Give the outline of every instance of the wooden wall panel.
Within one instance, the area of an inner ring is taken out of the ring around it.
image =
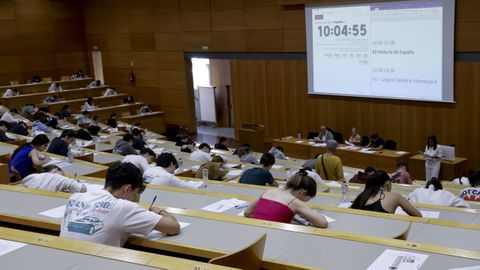
[[[275,29],[273,30],[251,30],[247,31],[247,50],[255,52],[278,52],[283,51],[283,31],[280,29]]]
[[[246,8],[245,11],[245,20],[247,29],[275,29],[283,27],[283,12],[282,7],[278,6],[270,6],[266,7]]]
[[[210,12],[208,11],[197,11],[193,12],[182,12],[181,15],[181,27],[182,31],[210,31],[211,29],[211,25]]]
[[[217,32],[213,32],[213,46],[212,50],[215,51],[220,52],[224,51],[229,52],[242,52],[247,50],[247,40],[245,31],[221,31]]]
[[[244,9],[223,9],[219,10],[212,10],[212,31],[226,31],[245,30],[245,13]]]
[[[211,0],[211,7],[213,10],[218,9],[223,9],[242,8],[243,10],[244,5],[243,0],[238,0],[234,1],[228,0]]]

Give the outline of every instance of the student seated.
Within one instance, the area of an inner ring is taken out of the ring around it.
[[[22,122],[18,122],[13,124],[12,124],[9,130],[7,130],[11,133],[20,134],[18,135],[28,136],[29,132],[28,131],[28,127],[26,123]]]
[[[63,90],[59,83],[55,82],[53,83],[52,83],[48,89],[48,92],[56,92],[61,91]]]
[[[71,116],[71,113],[70,108],[68,104],[65,104],[62,108],[59,113],[61,116],[61,118],[66,118]]]
[[[468,177],[467,177],[463,175],[460,176],[454,179],[450,182],[451,184],[467,186],[470,186],[469,180]]]
[[[439,205],[457,207],[465,207],[467,208],[471,206],[462,199],[456,196],[452,193],[448,191],[443,190],[443,187],[439,179],[434,177],[427,182],[425,188],[418,188],[411,192],[407,197],[407,201],[414,203],[421,203]]]
[[[32,173],[37,169],[41,169],[49,160],[49,158],[39,153],[46,150],[49,140],[47,136],[43,134],[39,134],[33,138],[33,140],[29,143],[24,144],[18,147],[12,154],[11,161],[9,165],[10,173],[13,173],[13,168],[17,171],[22,179],[28,175]]]
[[[313,159],[310,159],[306,160],[302,166],[303,168],[308,169],[315,170],[316,168],[316,161],[317,159],[320,155],[320,153],[319,153],[315,155]]]
[[[67,157],[68,155],[69,150],[69,146],[75,142],[75,132],[74,130],[66,129],[67,130],[63,130],[60,136],[53,139],[48,147],[47,152]]]
[[[117,117],[116,113],[112,113],[107,121],[107,125],[111,127],[112,128],[116,128],[118,127],[117,122],[116,116]]]
[[[372,149],[370,150],[378,151],[383,149],[385,143],[384,140],[377,134],[375,133],[370,136],[370,143],[365,147],[370,148]]]
[[[132,134],[131,134],[126,133],[123,137],[123,138],[118,140],[115,145],[113,149],[113,153],[116,154],[124,155],[124,156],[137,154],[137,152],[133,147],[134,138]]]
[[[318,185],[326,185],[326,182],[321,179],[320,175],[319,175],[314,171],[308,168],[304,168],[300,169],[303,170],[307,173],[307,176],[313,179],[317,184]],[[294,174],[295,174],[299,171],[295,171]]]
[[[240,157],[240,162],[252,164],[258,164],[259,162],[252,149],[250,145],[248,144],[244,144],[235,152],[233,153],[236,154]]]
[[[57,96],[47,96],[43,101],[44,104],[54,103],[58,101],[58,100]]]
[[[2,97],[5,98],[17,96],[19,96],[19,92],[18,89],[14,88],[13,89],[9,88],[10,89],[7,89],[4,93]]]
[[[70,77],[73,79],[82,79],[86,77],[86,75],[83,70],[84,69],[81,69],[75,73]]]
[[[94,81],[90,82],[88,86],[86,87],[89,88],[96,88],[101,86],[101,81],[99,80]]]
[[[13,108],[8,111],[4,113],[0,119],[0,120],[5,121],[11,124],[15,123],[19,120],[15,117],[18,113],[18,111],[17,110]]]
[[[44,114],[41,112],[37,112],[36,114],[35,112],[34,119],[35,119],[32,123],[32,132],[36,133],[39,132],[50,133],[53,131],[47,126],[48,120],[48,119],[45,114]]]
[[[229,151],[228,147],[225,144],[225,143],[227,140],[227,138],[225,137],[220,137],[218,141],[219,142],[214,145],[214,147],[215,149]]]
[[[144,148],[140,151],[139,155],[133,155],[133,154],[125,156],[122,161],[124,163],[128,162],[133,164],[134,165],[138,168],[139,168],[142,173],[143,174],[150,166],[149,164],[153,162],[156,158],[156,155],[154,151],[149,148]]]
[[[365,189],[358,195],[352,204],[351,208],[378,212],[389,213],[393,214],[399,205],[408,215],[413,216],[422,217],[421,213],[400,194],[391,191],[391,182],[390,178],[386,172],[379,170],[369,177],[365,185]]]
[[[277,187],[279,185],[277,181],[275,181],[270,171],[270,170],[275,163],[275,158],[272,154],[268,153],[264,153],[261,158],[260,163],[262,166],[262,168],[251,168],[244,171],[239,180],[239,183],[250,184],[255,185],[259,185],[263,186],[268,185]]]
[[[196,144],[195,142],[190,140],[190,141],[187,142],[181,145],[180,151],[182,152],[189,153],[193,153],[196,149]]]
[[[68,200],[61,226],[60,237],[75,239],[115,246],[123,246],[130,234],[149,235],[154,229],[172,236],[180,233],[180,227],[175,217],[164,210],[154,207],[146,209],[136,204],[145,188],[142,179],[140,169],[129,163],[116,163],[108,168],[105,183],[105,189],[84,193],[73,194]]]
[[[64,176],[63,170],[58,167],[54,165],[50,165],[43,168],[44,173],[39,173],[31,174],[26,177],[22,180],[22,184],[28,188],[46,190],[60,192],[70,192],[68,193],[86,192],[87,190],[85,185],[75,180]]]
[[[109,96],[113,96],[118,94],[115,88],[111,87],[112,88],[107,88],[103,94],[104,97]]]
[[[6,133],[8,130],[8,126],[9,126],[7,122],[3,121],[0,120],[0,142],[9,142],[13,140],[14,139],[9,138],[6,134]]]
[[[320,175],[322,179],[340,181],[344,180],[344,176],[342,163],[340,158],[337,156],[335,154],[338,144],[335,140],[329,140],[326,144],[326,152],[318,156],[315,167],[316,168],[316,172]]]
[[[357,133],[356,128],[352,128],[352,132],[350,138],[349,136],[348,142],[354,145],[361,145],[362,136],[361,135]]]
[[[89,125],[91,122],[89,118],[91,115],[89,111],[88,110],[84,110],[83,109],[82,114],[78,115],[75,117],[76,123],[78,125]]]
[[[24,117],[28,117],[34,114],[37,110],[37,109],[34,104],[26,104],[22,107],[21,111],[21,115]]]
[[[98,109],[97,108],[93,102],[93,97],[88,97],[87,100],[82,107],[82,110],[87,111]]]
[[[31,83],[38,83],[42,82],[42,80],[38,75],[34,75],[33,77],[32,75]]]
[[[137,128],[133,128],[135,129],[132,129],[131,134],[133,135],[134,139],[133,148],[137,149],[135,150],[140,150],[144,148],[145,148],[146,143],[144,139],[143,140],[142,130]]]
[[[213,156],[212,160],[202,164],[196,172],[195,175],[196,178],[203,178],[203,169],[207,169],[208,173],[208,179],[211,180],[223,180],[223,177],[227,175],[229,171],[229,169],[223,166],[224,162],[223,158],[220,156],[214,155],[216,156]]]
[[[480,171],[476,171],[472,170],[469,173],[468,179],[471,187],[467,188],[464,189],[460,192],[459,197],[467,201],[469,201],[480,202]]]
[[[209,144],[205,143],[201,143],[196,151],[192,152],[192,153],[190,156],[190,160],[197,161],[203,163],[210,161],[211,161],[212,157],[210,155],[211,148]]]
[[[318,143],[325,143],[329,141],[330,140],[334,140],[334,138],[333,134],[329,129],[327,126],[323,125],[320,127],[320,131],[318,136],[314,138],[314,141]]]
[[[374,174],[376,172],[375,168],[369,166],[365,168],[363,172],[362,171],[358,171],[358,173],[356,174],[350,179],[349,183],[365,184],[370,176]]]
[[[277,159],[286,160],[288,159],[285,155],[283,151],[283,147],[279,146],[275,147],[273,147],[268,151]]]
[[[123,104],[131,104],[135,103],[134,98],[133,96],[126,96],[123,100]]]
[[[178,163],[174,155],[170,153],[164,152],[157,157],[156,167],[150,167],[144,172],[143,177],[144,181],[151,184],[184,188],[197,189],[202,186],[202,182],[198,181],[185,181],[180,179],[173,174],[178,167]]]
[[[397,170],[392,174],[391,179],[392,183],[409,184],[411,185],[412,184],[412,180],[410,175],[405,164],[401,163],[400,162],[397,166]]]
[[[285,189],[268,189],[262,194],[260,198],[250,203],[244,213],[245,217],[251,217],[257,219],[280,222],[287,223],[291,223],[293,217],[297,214],[302,216],[316,227],[326,228],[328,223],[324,216],[308,207],[306,203],[316,195],[317,190],[317,186],[314,180],[307,176],[307,172],[305,170],[301,170],[288,180]]]

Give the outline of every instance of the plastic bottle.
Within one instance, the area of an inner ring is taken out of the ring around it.
[[[342,202],[348,202],[350,201],[348,197],[348,184],[346,180],[343,180],[342,183]]]
[[[70,148],[67,155],[67,162],[69,163],[73,163],[73,159],[74,159],[72,150]]]
[[[183,171],[183,161],[180,157],[178,160],[178,171],[181,172]]]
[[[208,180],[209,174],[208,169],[204,168],[202,171],[203,185],[207,185],[208,184]]]
[[[297,139],[300,140],[302,139],[300,131],[297,135]]]

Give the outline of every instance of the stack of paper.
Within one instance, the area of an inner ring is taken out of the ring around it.
[[[371,264],[367,270],[389,269],[414,270],[420,269],[420,268],[426,260],[429,255],[422,254],[395,250],[387,249]]]
[[[230,199],[226,199],[213,203],[202,208],[202,210],[220,213],[228,210],[234,207],[243,205],[247,202],[234,198]]]

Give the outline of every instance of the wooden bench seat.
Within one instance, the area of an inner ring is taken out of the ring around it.
[[[87,98],[80,98],[82,99],[77,99],[65,100],[53,103],[43,104],[45,103],[39,104],[38,103],[38,107],[43,108],[48,108],[50,112],[54,113],[60,111],[64,105],[69,105],[71,110],[74,111],[80,110],[81,108],[87,100]],[[126,97],[125,93],[112,96],[105,96],[107,97],[101,96],[93,97],[95,105],[101,107],[118,105],[122,104],[122,100]]]
[[[29,94],[36,93],[47,92],[49,87],[53,82],[39,82],[41,83],[36,83],[24,84],[14,85],[0,86],[0,93],[4,92],[10,88],[14,88],[19,90],[20,94]],[[95,80],[92,78],[86,78],[84,79],[74,80],[54,81],[60,84],[63,90],[80,88],[85,87],[92,81]]]
[[[135,102],[137,103],[129,104],[124,104],[115,106],[101,107],[97,109],[93,110],[90,110],[91,114],[99,116],[100,118],[105,120],[109,118],[111,114],[116,113],[117,117],[121,117],[126,116],[138,114],[139,109],[146,104],[142,102]],[[77,113],[81,113],[81,112],[78,108],[77,111],[73,110],[72,111],[72,112]]]

